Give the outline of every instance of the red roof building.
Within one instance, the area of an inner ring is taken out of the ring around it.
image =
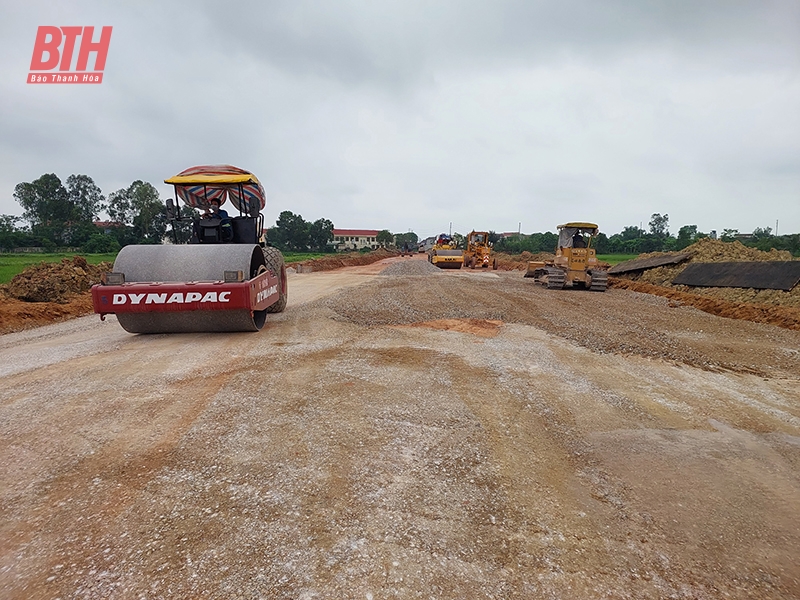
[[[334,240],[331,242],[338,251],[357,250],[364,248],[377,249],[379,245],[376,238],[380,230],[344,229],[338,229],[334,228],[333,231]]]

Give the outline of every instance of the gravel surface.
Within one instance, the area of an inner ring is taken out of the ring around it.
[[[623,289],[600,293],[546,290],[515,274],[429,270],[425,259],[394,259],[370,269],[291,275],[289,308],[258,334],[128,336],[113,321],[86,320],[0,337],[0,461],[0,596],[7,598],[715,598],[800,598],[800,525],[800,332],[717,317]]]
[[[425,260],[415,259],[405,259],[400,262],[396,262],[391,264],[382,270],[379,274],[383,276],[401,277],[412,276],[429,276],[442,275],[442,270]]]

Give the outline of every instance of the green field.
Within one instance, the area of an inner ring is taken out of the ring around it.
[[[83,256],[91,264],[96,264],[106,261],[113,262],[116,256],[116,253],[102,254],[85,254],[55,253],[51,254],[37,253],[24,254],[20,253],[2,253],[0,256],[0,284],[8,283],[14,276],[22,272],[27,266],[44,262],[60,262],[64,258],[72,258],[75,256]]]
[[[14,276],[22,272],[27,266],[44,262],[59,262],[64,258],[72,258],[77,255],[85,257],[88,263],[95,264],[105,261],[114,262],[116,253],[102,254],[82,254],[60,253],[47,254],[43,253],[0,253],[0,284],[8,283]],[[285,252],[284,256],[286,263],[293,263],[323,257],[329,255],[322,253],[301,253]]]
[[[597,258],[601,261],[607,262],[613,266],[619,263],[637,258],[638,254],[607,254],[605,255],[597,255]]]
[[[286,263],[294,263],[318,258],[326,256],[331,256],[331,254],[321,253],[306,253],[286,252],[282,252]]]

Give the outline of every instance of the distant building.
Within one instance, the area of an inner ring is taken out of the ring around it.
[[[93,221],[93,225],[104,231],[102,232],[105,234],[110,234],[112,230],[123,226],[120,223],[111,221]]]
[[[424,239],[418,243],[418,248],[419,252],[426,252],[430,250],[434,245],[437,238],[433,236]]]
[[[334,228],[333,231],[333,241],[328,243],[333,246],[336,251],[346,251],[361,250],[362,248],[377,249],[381,245],[376,240],[379,230],[341,229]]]

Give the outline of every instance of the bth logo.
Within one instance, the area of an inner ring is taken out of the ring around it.
[[[98,42],[93,41],[94,27],[68,27],[40,26],[37,32],[28,79],[28,83],[88,83],[101,84],[112,32],[112,26],[103,26]],[[81,38],[74,72],[70,70],[76,44],[77,37]],[[90,53],[95,53],[93,71],[86,72]]]

